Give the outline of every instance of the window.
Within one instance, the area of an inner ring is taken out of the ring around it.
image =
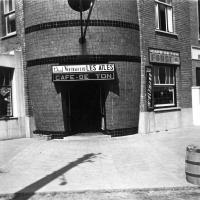
[[[13,70],[9,68],[0,67],[0,117],[8,117],[12,116],[12,82]]]
[[[16,31],[15,14],[15,0],[3,0],[3,19],[4,25],[3,29],[4,31],[4,35],[8,35],[15,32]]]
[[[154,99],[154,107],[162,107],[175,106],[175,68],[170,66],[154,66],[154,95],[153,93]]]
[[[172,4],[172,0],[155,0],[155,17],[156,29],[159,30],[172,33],[173,31],[173,13]]]

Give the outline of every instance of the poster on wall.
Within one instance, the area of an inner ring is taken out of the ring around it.
[[[149,62],[152,63],[160,63],[174,65],[180,65],[180,53],[178,52],[164,50],[154,49],[149,49]]]
[[[147,111],[149,111],[153,110],[153,70],[151,66],[146,66],[146,72],[145,70],[146,78],[146,93],[147,107]]]

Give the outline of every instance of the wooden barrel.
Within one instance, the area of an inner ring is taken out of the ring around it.
[[[186,179],[188,182],[196,185],[200,185],[200,147],[198,147],[194,145],[189,145],[186,149],[185,169]]]

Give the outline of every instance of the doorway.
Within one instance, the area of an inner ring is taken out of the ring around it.
[[[70,118],[70,128],[72,133],[78,133],[93,132],[97,132],[101,130],[102,112],[102,107],[104,103],[102,101],[102,96],[101,92],[102,88],[101,88],[100,84],[93,82],[80,82],[82,83],[75,84],[71,87],[70,88],[69,94]]]

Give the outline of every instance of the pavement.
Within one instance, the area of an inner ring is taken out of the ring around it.
[[[46,140],[35,138],[26,138],[0,141],[0,196],[6,194],[26,193],[33,194],[38,193],[94,191],[107,191],[140,190],[159,189],[192,188],[200,188],[187,182],[185,178],[185,163],[186,147],[191,144],[200,145],[200,126],[192,127],[142,135],[138,134],[120,137],[111,137],[107,135],[90,136],[86,135],[76,136],[71,136],[64,139]]]

